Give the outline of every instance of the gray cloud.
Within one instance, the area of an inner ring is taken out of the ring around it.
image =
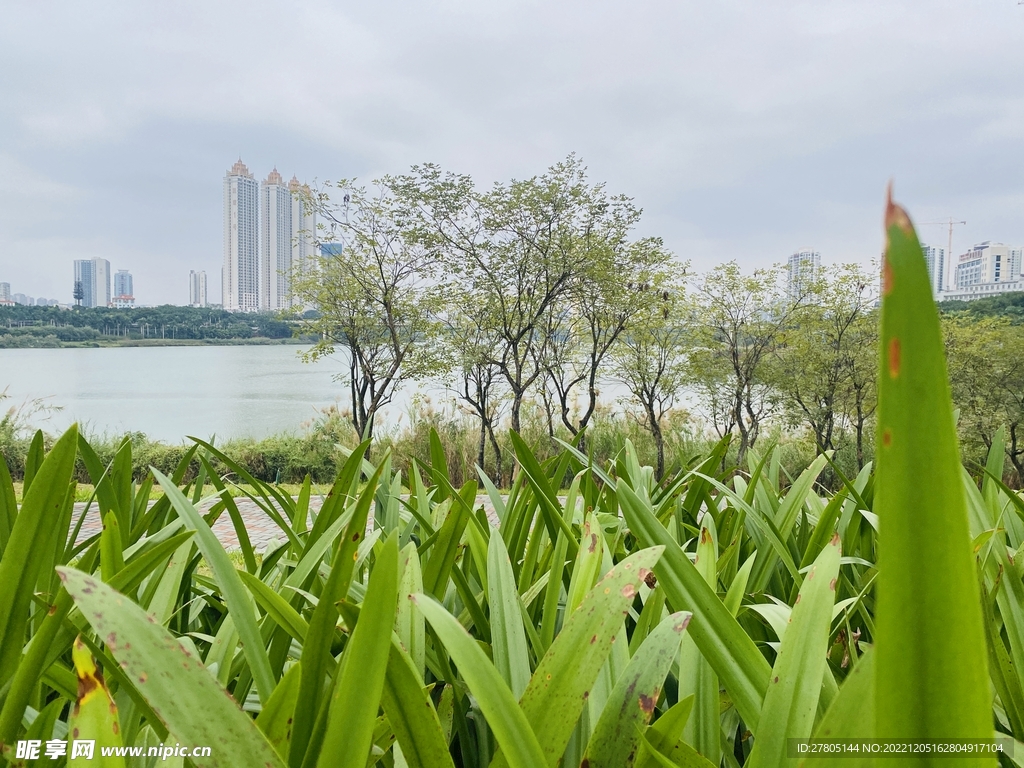
[[[205,267],[217,292],[221,243],[221,177],[239,154],[260,177],[273,167],[308,180],[397,172],[426,159],[489,181],[533,174],[575,150],[613,191],[631,194],[645,210],[644,234],[661,234],[676,252],[700,268],[730,257],[752,266],[773,263],[798,247],[816,246],[826,261],[869,260],[880,250],[880,205],[885,182],[894,177],[898,194],[921,222],[952,214],[970,223],[956,234],[960,248],[982,238],[1024,243],[1024,9],[1011,0],[976,2],[577,2],[243,2],[162,4],[7,0],[0,41],[0,276],[24,293],[70,299],[71,259],[101,255],[134,272],[141,302],[185,302],[187,270]],[[928,227],[923,236],[945,242],[939,228]]]

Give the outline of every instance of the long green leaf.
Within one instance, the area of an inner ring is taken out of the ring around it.
[[[247,591],[223,547],[210,527],[196,509],[171,480],[153,467],[152,472],[184,524],[195,532],[195,542],[209,566],[223,594],[241,640],[243,652],[248,663],[261,700],[266,701],[276,686],[268,654],[257,625],[254,610]]]
[[[772,673],[749,762],[750,768],[773,767],[785,763],[788,739],[806,739],[811,737],[823,677],[826,671],[826,656],[840,560],[840,538],[836,534],[813,564],[798,594]]]
[[[381,702],[384,711],[392,727],[408,768],[455,768],[453,763],[439,717],[423,687],[421,677],[412,659],[402,648],[397,638],[393,638],[387,668]]]
[[[659,545],[665,547],[665,553],[654,569],[673,609],[690,611],[695,615],[688,633],[718,675],[747,726],[755,733],[771,671],[769,664],[669,533],[654,515],[649,506],[627,487],[617,489],[622,512],[631,530],[644,546]]]
[[[548,762],[526,717],[509,688],[482,649],[457,620],[429,595],[421,594],[412,598],[459,668],[459,672],[474,695],[509,764],[514,768],[535,768]]]
[[[398,548],[397,533],[392,533],[383,546],[371,573],[364,603],[358,621],[344,653],[339,672],[340,677],[330,704],[327,726],[317,764],[322,768],[364,768],[373,742],[373,732],[382,693],[391,644],[390,640],[395,620],[398,594]]]
[[[963,491],[960,482],[960,463],[940,327],[921,246],[906,213],[890,201],[886,213],[887,246],[884,264],[878,401],[876,493],[873,508],[879,519],[876,642],[877,738],[992,738],[992,715],[984,635]],[[964,765],[991,765],[993,761],[981,757],[961,759]],[[927,758],[909,761],[924,765]]]
[[[517,700],[521,697],[530,679],[529,654],[515,579],[504,542],[497,529],[492,529],[487,554],[488,587],[493,657],[495,666],[506,682]]]
[[[670,616],[659,624],[643,643],[630,661],[617,682],[594,729],[586,751],[589,768],[619,768],[631,766],[639,749],[640,736],[652,716],[666,677],[678,653],[681,639],[691,616],[683,611]]]
[[[166,629],[153,622],[142,609],[97,579],[71,568],[61,567],[58,571],[65,586],[88,621],[119,664],[123,673],[130,678],[168,730],[184,743],[215,746],[212,756],[191,758],[197,768],[233,768],[240,765],[285,768],[283,763],[249,716],[243,713],[198,658],[185,649]]]
[[[0,561],[0,627],[0,687],[4,686],[13,675],[22,651],[33,593],[41,565],[47,558],[46,554],[53,545],[54,522],[58,517],[66,496],[74,467],[78,439],[76,426],[72,426],[56,443],[42,461],[31,486],[26,493],[19,513],[16,519],[3,557]]]
[[[664,550],[661,546],[638,551],[613,567],[584,598],[576,610],[572,612],[553,643],[539,663],[520,701],[524,713],[546,757],[545,764],[553,766],[563,754],[576,722],[589,698],[598,676],[612,651],[612,647],[621,631],[624,643],[623,620],[639,589],[640,584],[649,574]],[[503,766],[505,756],[503,747],[491,768]]]

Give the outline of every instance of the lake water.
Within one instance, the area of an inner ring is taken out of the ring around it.
[[[332,378],[346,368],[343,358],[328,358],[314,364],[302,363],[297,354],[303,348],[294,345],[250,346],[137,347],[0,350],[0,392],[6,388],[9,398],[0,406],[2,410],[38,399],[61,410],[33,417],[33,424],[55,433],[77,421],[90,433],[120,434],[126,431],[141,431],[156,439],[179,443],[187,435],[226,438],[301,431],[302,424],[316,417],[318,409],[345,400],[346,388]]]
[[[6,388],[8,399],[0,401],[0,415],[9,408],[40,401],[50,410],[33,415],[31,425],[55,434],[77,421],[88,434],[119,435],[129,431],[143,432],[152,438],[178,444],[189,435],[205,438],[261,437],[287,432],[298,433],[318,415],[319,410],[335,404],[347,410],[348,386],[334,378],[348,368],[342,354],[308,364],[301,361],[298,353],[307,348],[294,345],[232,346],[133,347],[42,349],[0,349],[0,393]],[[454,395],[439,382],[408,383],[380,415],[376,424],[382,428],[402,428],[416,396],[427,397],[434,408],[454,409]],[[621,385],[602,381],[603,402],[612,403],[626,395]]]

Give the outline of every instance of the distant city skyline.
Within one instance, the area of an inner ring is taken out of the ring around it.
[[[221,272],[221,303],[225,309],[244,312],[281,310],[292,306],[291,277],[304,269],[309,259],[315,255],[316,213],[303,200],[311,191],[294,176],[287,184],[275,166],[260,184],[240,157],[223,177],[223,260]]]
[[[88,13],[66,0],[8,4],[0,36],[0,66],[17,75],[0,81],[0,169],[10,182],[0,189],[0,277],[23,293],[71,302],[68,262],[99,257],[132,271],[140,304],[180,303],[189,269],[206,270],[217,301],[223,252],[220,178],[239,154],[262,180],[273,166],[313,185],[354,176],[360,184],[424,161],[471,176],[482,186],[536,174],[575,151],[610,193],[631,195],[645,211],[637,235],[658,237],[696,272],[735,257],[746,271],[784,261],[795,249],[809,243],[829,261],[870,263],[882,249],[881,215],[886,182],[919,223],[954,216],[969,223],[956,230],[952,249],[940,232],[922,231],[922,239],[947,248],[951,259],[982,240],[1024,244],[1024,126],[1019,77],[1024,68],[1024,7],[1014,1],[937,4],[915,0],[738,4],[655,0],[644,3],[315,3],[296,13],[256,12],[240,4],[90,4]],[[289,49],[288,55],[244,56],[227,40],[244,41],[245,52]]]

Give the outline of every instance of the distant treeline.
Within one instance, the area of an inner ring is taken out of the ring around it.
[[[939,303],[939,309],[943,314],[958,313],[965,313],[978,318],[987,317],[1002,317],[1014,324],[1024,323],[1024,292],[1013,292],[1000,295],[987,297],[970,301],[944,301]]]
[[[52,347],[126,340],[240,340],[261,338],[284,339],[291,338],[300,318],[288,319],[272,313],[241,314],[218,309],[164,305],[156,307],[126,309],[77,307],[70,310],[54,307],[18,306],[0,308],[0,347]]]

